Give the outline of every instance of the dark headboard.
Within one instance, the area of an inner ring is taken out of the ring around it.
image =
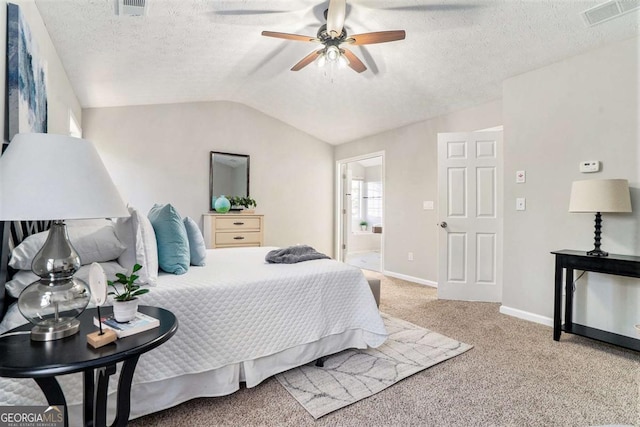
[[[8,265],[11,251],[28,236],[50,229],[51,221],[13,221],[11,222],[0,222],[0,229],[2,245],[0,249],[0,286],[2,290],[0,293],[1,297],[0,302],[2,306],[0,313],[0,320],[3,318],[9,306],[15,300],[4,291],[4,286],[14,273]]]

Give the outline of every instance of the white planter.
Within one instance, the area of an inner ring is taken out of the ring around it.
[[[114,317],[116,321],[121,322],[127,322],[132,320],[135,318],[138,308],[138,300],[136,299],[126,301],[114,301],[113,308]]]

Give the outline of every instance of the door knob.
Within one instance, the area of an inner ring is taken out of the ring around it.
[[[442,222],[438,224],[441,228],[445,228],[449,225],[447,223],[443,221],[444,222]]]

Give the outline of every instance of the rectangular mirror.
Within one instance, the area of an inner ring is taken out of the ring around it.
[[[228,198],[236,196],[249,197],[249,164],[250,156],[246,155],[211,151],[210,154],[210,190],[209,199],[210,211],[214,210],[213,204],[216,198],[223,195]]]

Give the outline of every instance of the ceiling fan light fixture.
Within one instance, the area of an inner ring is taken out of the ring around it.
[[[326,56],[324,52],[318,55],[318,59],[316,61],[316,65],[319,67],[324,67],[326,63]]]
[[[346,68],[349,64],[350,63],[348,59],[342,53],[337,60],[339,68]]]
[[[326,50],[326,57],[329,62],[334,62],[338,60],[341,55],[340,54],[340,50],[335,46],[328,46]]]

